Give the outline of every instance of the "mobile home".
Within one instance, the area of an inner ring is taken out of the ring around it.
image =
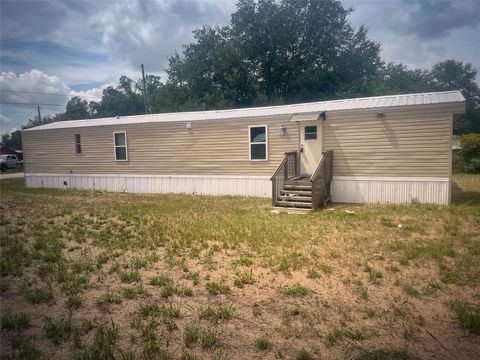
[[[465,111],[465,99],[459,91],[440,92],[360,98],[287,105],[212,111],[169,113],[57,122],[28,129],[22,132],[25,166],[26,186],[31,187],[70,188],[143,193],[179,193],[221,195],[243,195],[271,197],[275,206],[316,208],[326,201],[356,203],[407,203],[416,202],[446,204],[450,203],[452,122]]]

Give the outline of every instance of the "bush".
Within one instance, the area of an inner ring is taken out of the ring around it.
[[[480,134],[467,134],[460,137],[461,151],[461,156],[463,163],[464,171],[471,173],[480,173]]]

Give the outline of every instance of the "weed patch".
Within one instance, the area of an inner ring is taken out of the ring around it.
[[[25,313],[21,313],[17,314],[5,314],[1,316],[1,328],[7,330],[20,330],[28,328],[31,326],[31,320],[30,315],[29,315]]]
[[[207,282],[205,286],[206,290],[211,294],[213,295],[224,294],[229,294],[231,291],[228,285],[225,284],[221,282]]]
[[[239,288],[243,288],[246,285],[251,285],[255,283],[255,280],[251,271],[247,272],[238,273],[234,281],[234,285]]]
[[[203,307],[198,310],[198,315],[200,319],[207,319],[214,322],[217,322],[221,320],[227,320],[231,318],[235,311],[235,306],[230,303],[228,304],[220,305],[215,307],[209,306]]]
[[[296,285],[288,286],[284,286],[280,288],[280,292],[284,295],[292,297],[303,297],[309,295],[313,293],[313,290],[299,284],[294,284]]]
[[[26,290],[25,294],[25,298],[30,302],[33,304],[48,303],[50,303],[53,299],[53,292],[51,288],[49,287],[33,287],[35,288],[30,288]]]
[[[268,339],[264,338],[259,338],[255,340],[254,345],[257,350],[263,351],[267,351],[271,349],[272,348],[272,344]]]
[[[480,335],[480,305],[474,306],[462,301],[455,301],[449,303],[449,307],[454,313],[461,325],[466,329],[475,334]]]

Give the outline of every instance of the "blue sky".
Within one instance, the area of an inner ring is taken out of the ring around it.
[[[235,8],[235,0],[203,0],[93,1],[1,0],[0,101],[0,125],[2,131],[8,131],[25,123],[35,108],[34,104],[41,104],[43,114],[65,111],[63,106],[70,97],[64,95],[81,95],[88,101],[100,98],[103,88],[116,82],[122,74],[136,79],[140,77],[140,64],[144,62],[147,72],[163,75],[169,57],[176,51],[182,52],[182,45],[192,40],[192,29],[202,25],[227,25]],[[426,68],[443,59],[450,58],[472,63],[480,71],[480,0],[459,1],[439,0],[343,0],[344,6],[356,9],[350,16],[351,23],[356,28],[363,24],[369,27],[369,38],[382,42],[382,56],[387,61],[401,62],[412,68]],[[28,103],[28,105],[4,104],[8,103]]]

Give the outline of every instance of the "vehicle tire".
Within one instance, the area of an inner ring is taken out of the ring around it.
[[[1,171],[4,172],[7,170],[7,165],[5,164],[1,164],[0,167]]]

